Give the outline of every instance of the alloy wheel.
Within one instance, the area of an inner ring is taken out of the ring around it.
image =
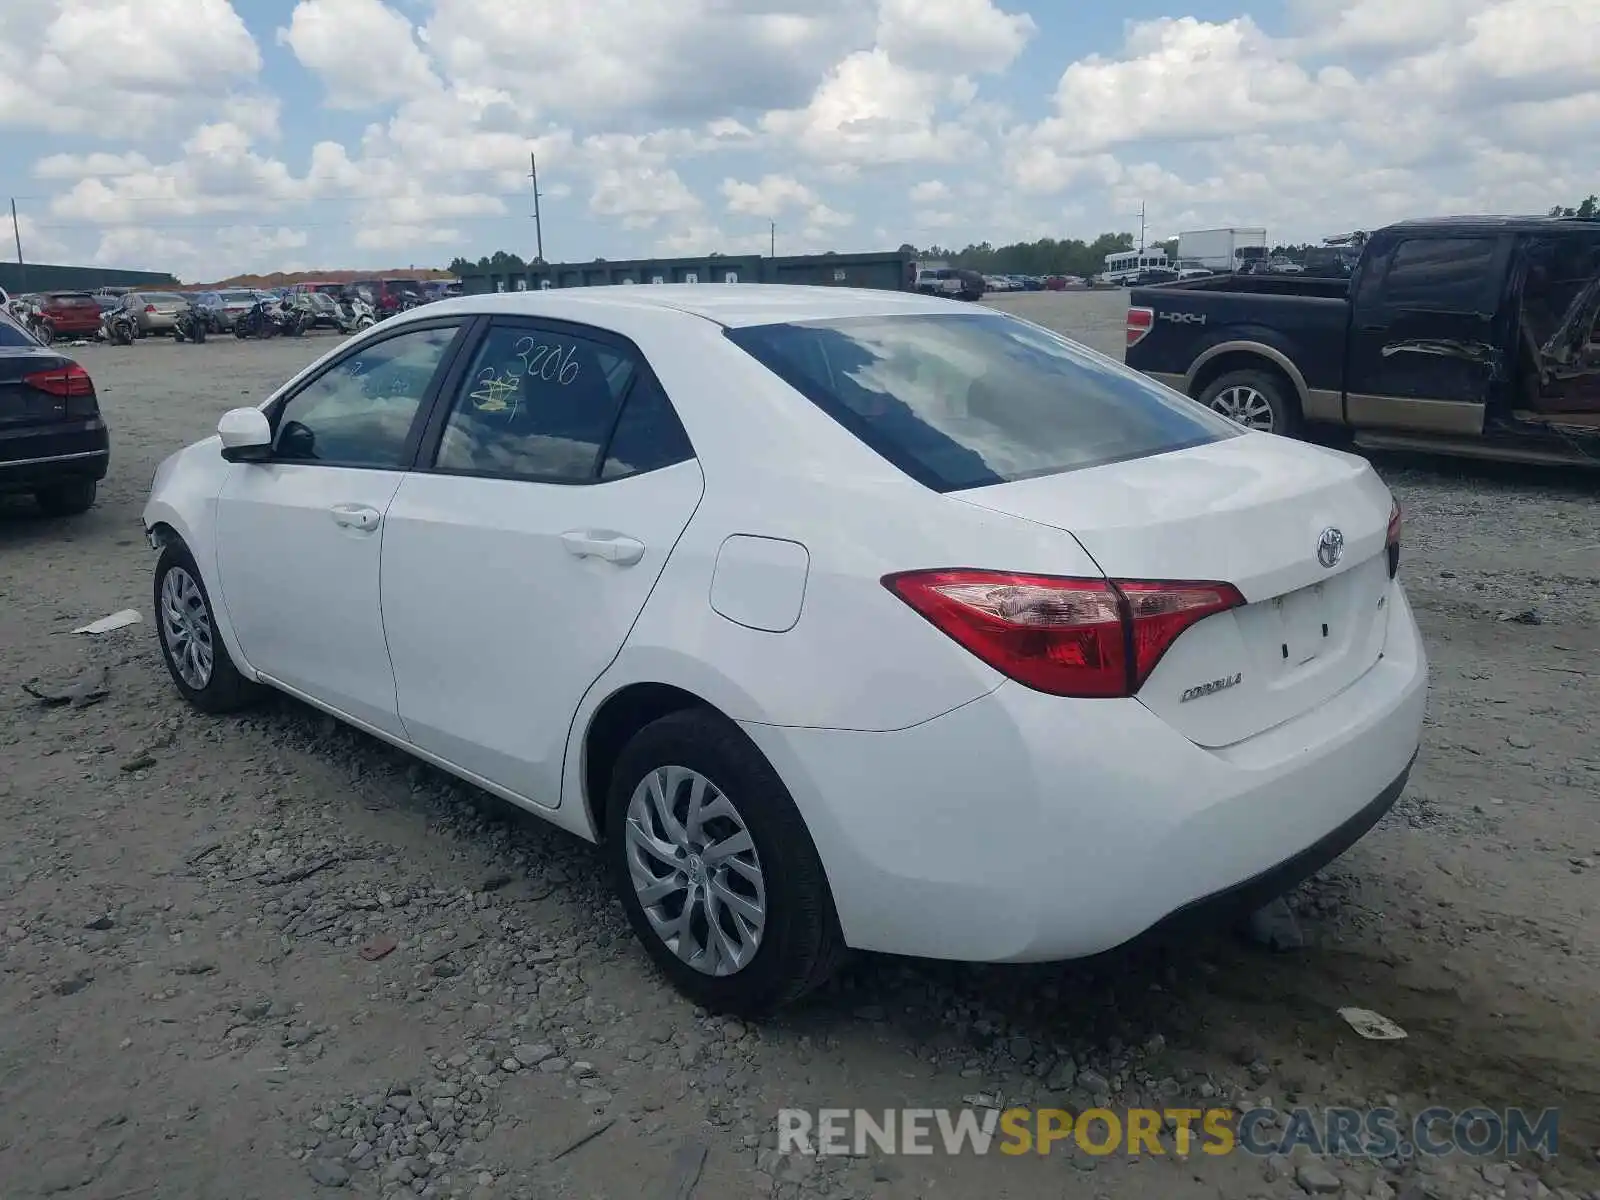
[[[1212,400],[1210,406],[1213,410],[1247,428],[1262,432],[1274,433],[1275,423],[1272,407],[1266,397],[1257,389],[1245,384],[1239,384],[1222,390]]]
[[[173,566],[162,579],[160,620],[162,636],[175,668],[183,682],[196,691],[202,691],[211,680],[214,662],[213,628],[205,598],[196,580],[183,566]]]
[[[705,975],[728,976],[748,966],[760,947],[767,916],[765,880],[756,847],[745,822],[733,803],[712,781],[690,768],[663,765],[644,777],[631,795],[623,834],[630,877],[643,912],[658,937],[682,962]]]

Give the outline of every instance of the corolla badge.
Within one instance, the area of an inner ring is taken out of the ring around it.
[[[1325,568],[1331,569],[1341,560],[1344,549],[1344,536],[1338,528],[1328,527],[1323,530],[1319,536],[1316,551],[1317,560]]]
[[[1239,685],[1242,680],[1242,673],[1236,673],[1185,689],[1180,695],[1180,703],[1185,703],[1223,691]]]

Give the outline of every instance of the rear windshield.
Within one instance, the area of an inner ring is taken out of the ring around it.
[[[69,307],[92,306],[95,302],[92,297],[85,293],[52,293],[47,298],[49,303],[56,306]]]
[[[1164,453],[1239,435],[1240,427],[1119,364],[1028,322],[998,313],[858,318],[729,329],[726,335],[889,462],[934,491],[950,492]]]
[[[148,304],[174,304],[187,303],[187,299],[176,294],[147,292],[139,294],[141,299]]]

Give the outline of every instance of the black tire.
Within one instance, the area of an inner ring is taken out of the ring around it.
[[[1198,398],[1200,403],[1248,428],[1286,436],[1296,436],[1300,425],[1298,404],[1284,380],[1270,371],[1244,369],[1224,373],[1204,388]],[[1253,422],[1240,417],[1265,412]]]
[[[154,574],[153,597],[157,637],[165,663],[178,690],[190,704],[206,713],[221,714],[237,711],[256,701],[263,692],[261,686],[245,679],[234,665],[225,644],[217,634],[210,597],[203,578],[189,550],[182,542],[167,543],[159,556]],[[197,589],[201,609],[185,606],[192,631],[203,627],[211,652],[211,669],[199,686],[185,679],[174,654],[173,644],[182,644],[170,624],[163,588],[173,571],[182,571]]]
[[[36,339],[43,345],[48,346],[53,344],[56,336],[53,324],[48,321],[39,321],[34,330]]]
[[[727,719],[705,708],[675,712],[643,728],[624,748],[613,768],[607,806],[605,853],[614,885],[635,933],[655,963],[679,991],[710,1010],[758,1018],[792,1002],[826,981],[843,960],[845,949],[822,864],[802,818],[780,777],[748,737]],[[712,976],[681,960],[652,926],[632,882],[627,830],[629,805],[637,788],[657,769],[673,766],[687,768],[711,780],[734,806],[754,844],[764,885],[766,916],[761,938],[749,963],[729,974]]]
[[[45,514],[52,517],[62,517],[82,514],[93,506],[97,493],[97,480],[72,480],[40,489],[35,494],[36,502]]]

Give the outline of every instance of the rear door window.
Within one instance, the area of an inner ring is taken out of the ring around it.
[[[1383,303],[1392,308],[1470,314],[1494,311],[1499,278],[1494,266],[1499,241],[1493,237],[1465,238],[1411,238],[1400,243],[1391,256],[1384,284]]]
[[[1164,453],[1243,434],[1239,427],[1116,362],[1033,324],[999,313],[879,317],[758,326],[728,330],[727,336],[908,476],[939,492],[972,488]]]
[[[492,325],[475,355],[445,425],[435,461],[436,470],[539,482],[588,483],[597,478],[601,455],[637,369],[630,356],[615,347],[561,330],[518,323]]]

